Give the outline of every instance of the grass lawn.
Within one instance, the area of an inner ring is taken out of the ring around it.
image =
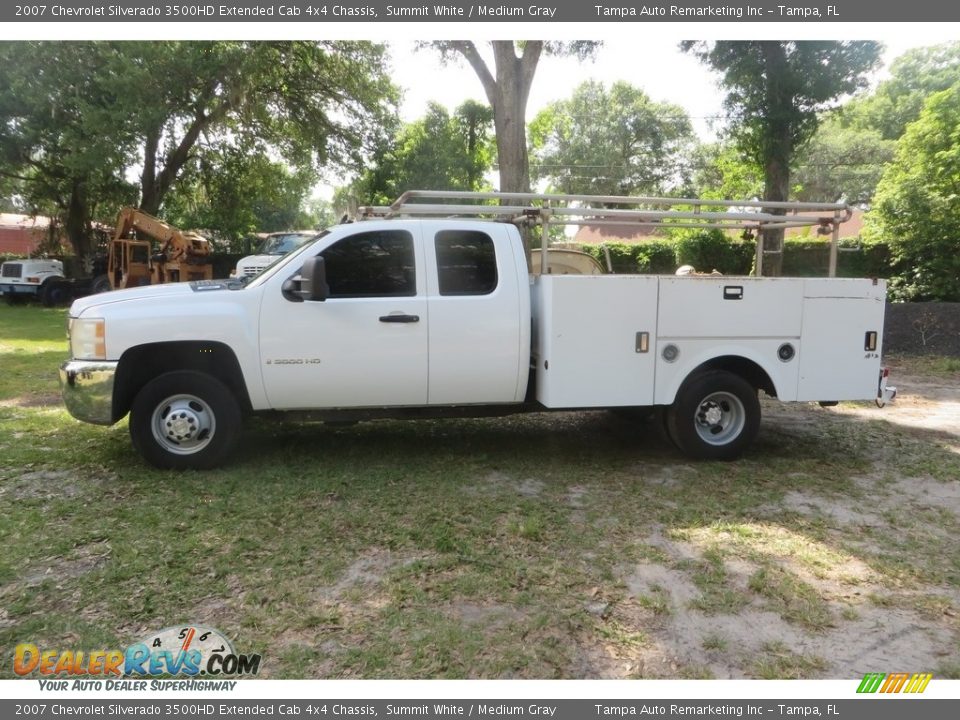
[[[186,622],[217,627],[240,652],[261,652],[263,676],[297,678],[854,677],[870,671],[930,671],[944,677],[960,674],[960,417],[931,390],[930,402],[954,419],[944,429],[897,423],[897,411],[851,405],[830,409],[764,401],[765,420],[756,447],[739,463],[691,463],[679,457],[652,428],[606,412],[529,415],[505,419],[366,423],[350,427],[251,422],[236,462],[206,474],[162,472],[146,466],[131,448],[125,421],[105,429],[73,421],[59,403],[55,370],[66,354],[64,310],[0,306],[0,604],[1,677],[12,677],[10,650],[21,641],[64,650],[123,647],[154,630]],[[954,361],[901,361],[898,368],[922,388],[956,388],[960,374]],[[881,650],[903,660],[897,668],[866,666]]]

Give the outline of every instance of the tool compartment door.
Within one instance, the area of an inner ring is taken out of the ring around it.
[[[797,400],[827,401],[844,400],[869,400],[876,396],[879,375],[885,305],[885,283],[850,279],[808,279],[806,283],[803,329],[799,355],[800,369]],[[867,333],[876,333],[876,346],[872,350],[868,348]]]
[[[534,289],[535,321],[535,354],[538,402],[552,408],[640,406],[652,404],[656,350],[657,289],[659,280],[656,276],[572,275],[544,275],[536,278]],[[642,333],[646,334],[646,345],[642,346]]]
[[[661,340],[668,338],[799,338],[802,322],[803,294],[803,280],[792,278],[758,278],[714,276],[661,277],[660,290],[659,334]]]

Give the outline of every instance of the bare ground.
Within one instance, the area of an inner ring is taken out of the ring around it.
[[[859,491],[848,496],[804,491],[789,491],[781,503],[759,509],[753,537],[738,549],[735,537],[714,530],[652,537],[649,541],[669,559],[665,562],[647,562],[621,568],[621,579],[627,589],[626,598],[609,612],[623,625],[644,628],[647,638],[625,654],[623,646],[585,649],[582,670],[586,677],[792,677],[858,678],[867,672],[904,668],[917,672],[956,667],[960,654],[960,588],[954,583],[898,582],[883,578],[851,554],[836,551],[836,546],[860,547],[872,554],[883,554],[885,542],[898,542],[904,517],[933,510],[949,514],[943,527],[924,526],[921,531],[927,543],[939,543],[945,560],[960,553],[955,521],[960,519],[960,479],[892,472],[890,459],[898,452],[897,443],[876,446],[872,470],[854,480]],[[949,452],[960,454],[960,386],[902,374],[895,378],[900,394],[895,404],[882,409],[866,404],[846,404],[832,409],[765,402],[763,425],[796,437],[816,436],[831,424],[855,418],[891,424],[904,442],[921,433]],[[703,591],[694,583],[689,566],[709,558],[710,550],[723,552],[722,571],[734,604],[730,612],[701,610]],[[812,616],[803,615],[802,594],[780,599],[754,584],[762,567],[770,560],[813,592]],[[811,517],[823,524],[825,537],[841,540],[823,547],[778,528],[777,517],[785,511]],[[674,483],[675,470],[664,467],[654,482]],[[823,555],[822,568],[812,557]],[[651,610],[651,596],[658,600]]]

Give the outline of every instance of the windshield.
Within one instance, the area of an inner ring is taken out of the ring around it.
[[[296,249],[317,235],[313,233],[306,233],[298,232],[296,233],[285,233],[272,235],[265,239],[257,254],[268,255],[283,255]]]
[[[317,240],[329,234],[330,230],[325,230],[314,235],[305,237],[312,242],[304,242],[295,250],[285,255],[280,256],[252,279],[247,285],[248,288],[256,287],[263,283],[263,281],[273,275],[275,270],[293,261],[293,259],[301,255],[305,250],[313,245],[313,241]]]

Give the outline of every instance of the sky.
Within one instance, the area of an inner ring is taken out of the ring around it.
[[[643,89],[655,101],[681,105],[690,116],[699,135],[706,140],[712,138],[711,120],[722,113],[723,92],[717,87],[715,76],[693,57],[679,51],[678,40],[671,38],[642,40],[616,38],[605,41],[594,61],[580,62],[573,58],[544,57],[539,64],[531,91],[527,116],[528,121],[549,102],[569,97],[576,86],[589,79],[601,80],[608,86],[619,79]],[[480,81],[466,63],[439,65],[437,54],[428,50],[415,51],[412,41],[399,41],[390,43],[394,80],[405,92],[400,114],[407,122],[423,116],[429,101],[436,101],[451,110],[468,98],[487,103]],[[933,44],[958,37],[955,28],[950,36],[940,37],[923,34],[905,34],[883,40],[885,66],[909,48]]]

